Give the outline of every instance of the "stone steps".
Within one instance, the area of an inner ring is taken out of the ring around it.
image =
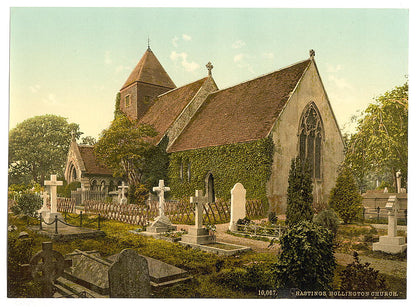
[[[61,276],[56,280],[55,285],[57,289],[57,293],[55,293],[54,297],[60,297],[81,298],[108,298],[108,295],[103,295],[81,285],[72,281]],[[58,292],[58,296],[56,296],[57,294]]]

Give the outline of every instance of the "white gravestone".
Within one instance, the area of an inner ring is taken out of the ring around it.
[[[125,205],[123,204],[127,204],[127,199],[125,195],[125,190],[129,188],[127,187],[129,186],[125,185],[124,181],[122,181],[122,185],[117,187],[122,190],[120,190],[121,194],[119,194],[119,203]]]
[[[48,186],[50,190],[50,205],[51,207],[49,212],[46,212],[46,216],[44,218],[45,221],[49,223],[53,221],[55,218],[55,216],[58,216],[58,218],[62,218],[61,217],[60,213],[57,212],[57,186],[59,186],[63,185],[63,181],[57,181],[56,179],[56,175],[51,175],[51,176],[50,180],[45,180],[44,182],[45,186]]]
[[[407,248],[407,244],[405,242],[405,238],[397,236],[397,212],[399,207],[397,197],[398,196],[394,195],[389,197],[385,207],[388,211],[388,232],[387,236],[380,236],[379,242],[373,244],[373,251],[381,251],[392,254],[399,253],[403,252]]]
[[[46,213],[50,212],[49,208],[47,207],[48,193],[46,191],[42,191],[41,194],[41,196],[43,200],[43,204],[42,208],[37,211],[40,215],[41,213],[44,218],[46,215]]]
[[[205,195],[204,197],[202,190],[195,190],[195,197],[190,197],[190,203],[195,205],[195,226],[190,228],[188,234],[182,236],[182,240],[181,241],[185,243],[200,244],[212,243],[215,242],[214,236],[209,235],[209,231],[203,227],[203,206],[207,203],[208,199]]]
[[[239,219],[243,219],[246,215],[246,190],[242,184],[240,183],[236,183],[232,189],[231,192],[231,212],[229,230],[232,231],[236,231],[237,229],[237,222]]]
[[[169,231],[176,230],[176,227],[172,225],[168,217],[165,216],[165,211],[164,213],[165,205],[164,193],[171,190],[170,189],[170,188],[165,186],[164,184],[164,180],[159,180],[159,184],[157,187],[153,187],[153,192],[157,192],[159,201],[158,204],[159,211],[159,215],[155,220],[150,226],[145,229],[149,233],[160,233]]]

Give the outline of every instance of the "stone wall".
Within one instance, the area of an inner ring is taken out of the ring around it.
[[[306,106],[311,102],[314,102],[318,109],[322,118],[324,134],[321,153],[321,169],[322,175],[320,180],[314,180],[314,201],[324,203],[328,201],[330,191],[335,184],[338,168],[343,159],[343,152],[344,146],[340,132],[331,107],[314,62],[313,61],[295,90],[286,106],[282,111],[271,132],[275,146],[275,151],[273,159],[272,174],[267,185],[268,197],[271,210],[275,210],[279,213],[285,213],[286,207],[288,180],[288,176],[292,159],[298,155],[299,142],[298,135],[300,119]]]
[[[398,204],[398,209],[403,210],[407,209],[407,193],[384,193],[381,191],[368,191],[368,192],[362,195],[363,196],[363,200],[362,205],[367,209],[376,209],[377,207],[384,208],[385,208],[386,204],[388,200],[389,196],[395,195],[397,196]]]

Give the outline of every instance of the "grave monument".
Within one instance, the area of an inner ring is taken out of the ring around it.
[[[63,218],[61,214],[57,211],[57,186],[59,186],[63,185],[63,181],[57,181],[56,176],[57,175],[51,175],[51,176],[50,180],[45,180],[44,182],[45,186],[48,186],[50,191],[50,211],[48,208],[47,211],[43,211],[42,217],[45,222],[50,223],[54,221],[56,215],[59,219],[63,220]]]
[[[407,246],[406,242],[404,237],[397,236],[397,220],[398,202],[396,194],[389,197],[385,208],[388,210],[388,232],[387,236],[380,236],[379,242],[373,244],[373,251],[380,251],[393,254],[400,253],[406,250]]]
[[[246,215],[246,190],[242,184],[240,183],[236,183],[232,189],[231,192],[231,204],[230,221],[229,230],[232,231],[236,231],[237,229],[237,222],[239,219],[243,219]]]
[[[165,205],[164,193],[171,190],[164,185],[164,180],[159,180],[159,184],[157,187],[153,187],[153,191],[158,193],[159,202],[158,200],[159,211],[159,215],[150,226],[146,228],[146,233],[150,235],[153,234],[157,234],[165,232],[172,231],[176,230],[176,227],[172,225],[168,217],[166,216],[164,211]]]

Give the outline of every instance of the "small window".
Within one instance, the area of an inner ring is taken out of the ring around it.
[[[144,103],[149,103],[150,101],[150,96],[144,96]]]
[[[130,95],[126,95],[128,96],[125,96],[125,105],[126,107],[130,106],[131,102],[130,99]]]
[[[191,180],[191,162],[188,162],[187,177],[189,183]]]
[[[181,160],[179,170],[179,176],[181,181],[183,181],[183,163]]]

